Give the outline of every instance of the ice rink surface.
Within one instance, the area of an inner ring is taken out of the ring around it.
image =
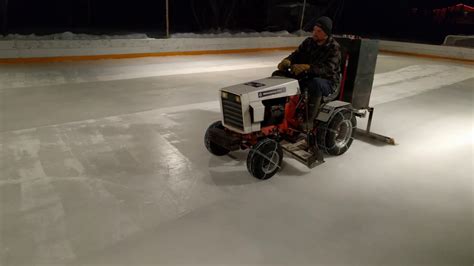
[[[325,163],[310,170],[292,158],[285,157],[282,170],[270,180],[260,181],[250,176],[245,166],[246,152],[235,152],[228,156],[216,157],[208,153],[203,144],[203,136],[208,125],[219,119],[218,88],[269,76],[279,61],[290,52],[279,52],[150,58],[63,63],[0,65],[0,265],[69,265],[248,264],[315,265],[473,265],[473,213],[474,65],[455,62],[382,54],[378,58],[371,105],[375,107],[372,131],[395,138],[397,146],[378,145],[356,140],[347,153],[338,157],[327,157]],[[358,126],[363,129],[367,121],[361,119]]]

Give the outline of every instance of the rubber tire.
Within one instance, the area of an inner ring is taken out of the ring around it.
[[[283,157],[283,151],[280,144],[276,141],[268,138],[265,138],[257,143],[251,148],[249,153],[247,157],[247,168],[250,174],[256,178],[261,180],[265,180],[271,178],[277,173],[281,166]],[[275,149],[279,157],[277,165],[279,166],[269,173],[265,173],[263,169],[268,160],[259,154],[264,154],[269,157]]]
[[[319,122],[316,133],[316,141],[319,148],[323,151],[331,155],[341,155],[347,151],[350,147],[353,141],[355,130],[357,123],[356,118],[352,112],[348,109],[344,108],[335,112],[328,122],[324,123]],[[350,138],[344,146],[340,147],[336,146],[336,133],[338,126],[345,120],[349,120],[352,127],[351,135]]]
[[[221,121],[216,121],[210,125],[206,131],[204,138],[204,142],[205,146],[210,153],[217,156],[222,156],[227,155],[230,151],[214,143],[210,140],[209,134],[209,130],[215,128],[224,129],[224,126],[223,126]]]

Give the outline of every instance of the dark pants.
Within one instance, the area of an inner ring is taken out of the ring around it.
[[[333,83],[330,81],[325,79],[319,78],[315,78],[305,79],[299,80],[300,86],[303,88],[308,88],[308,93],[310,97],[327,96],[333,92]],[[273,71],[272,76],[281,76],[293,78],[297,78],[288,72],[278,70],[274,72]]]
[[[311,78],[313,79],[305,80],[301,81],[300,84],[302,87],[307,87],[308,89],[308,94],[312,97],[326,96],[330,95],[333,91],[333,85],[331,81],[325,79],[319,78]]]

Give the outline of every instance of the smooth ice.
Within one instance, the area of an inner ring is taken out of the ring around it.
[[[383,54],[379,55],[371,102],[375,109],[372,131],[395,138],[397,145],[392,146],[356,140],[348,152],[338,157],[327,157],[325,163],[310,170],[292,158],[285,157],[282,170],[270,180],[259,181],[249,175],[245,167],[246,152],[235,152],[223,157],[211,156],[203,146],[203,136],[208,125],[220,118],[218,99],[218,88],[269,76],[287,51],[243,54],[169,57],[65,63],[0,65],[0,265],[91,265],[226,264],[337,265],[471,265],[473,261],[473,167],[474,111],[473,107],[474,67],[470,64]],[[359,119],[359,127],[364,128],[367,120]]]

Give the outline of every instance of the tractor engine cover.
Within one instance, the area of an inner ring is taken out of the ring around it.
[[[276,124],[284,120],[284,106],[290,96],[299,94],[299,84],[296,79],[281,77],[269,77],[263,79],[239,84],[221,89],[219,92],[222,114],[222,122],[225,127],[242,134],[246,134],[260,131],[262,127]]]

